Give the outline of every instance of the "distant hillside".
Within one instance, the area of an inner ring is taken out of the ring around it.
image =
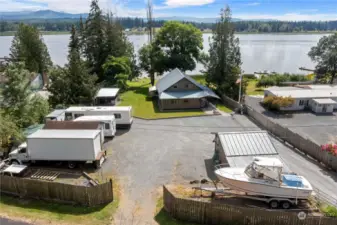
[[[88,14],[87,13],[79,14],[74,14],[49,10],[41,10],[37,11],[30,11],[8,12],[0,12],[0,19],[3,20],[11,20],[44,19],[79,19],[81,15],[83,18],[87,18]],[[159,17],[155,19],[158,21],[162,20],[165,21],[169,21],[173,20],[178,21],[184,21],[200,23],[214,23],[219,19],[217,18],[207,18],[189,17],[174,16],[170,17]],[[236,18],[231,19],[235,22],[239,21],[243,21],[242,19]],[[259,21],[271,21],[273,20],[266,19],[262,19]]]
[[[89,15],[87,14],[75,14],[60,12],[58,12],[50,10],[41,10],[37,11],[30,11],[10,12],[0,12],[0,19],[5,20],[16,20],[35,19],[79,19],[81,15],[84,19],[85,18]]]

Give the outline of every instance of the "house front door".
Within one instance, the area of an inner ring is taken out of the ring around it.
[[[327,106],[325,105],[323,105],[322,111],[323,113],[327,112]]]

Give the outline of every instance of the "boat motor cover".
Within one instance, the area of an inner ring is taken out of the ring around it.
[[[283,183],[287,185],[287,186],[294,187],[302,187],[304,186],[302,180],[302,178],[296,175],[283,175]]]

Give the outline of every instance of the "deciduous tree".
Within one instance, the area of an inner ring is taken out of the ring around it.
[[[155,48],[159,48],[163,53],[164,59],[163,63],[166,71],[178,68],[183,71],[190,70],[194,70],[196,66],[196,61],[198,61],[201,54],[201,50],[203,49],[203,45],[202,32],[191,24],[185,24],[175,21],[171,21],[164,24],[155,37],[154,44]]]
[[[316,68],[316,72],[319,76],[319,78],[328,78],[330,84],[333,84],[335,77],[336,79],[337,73],[337,33],[332,35],[322,37],[319,41],[317,45],[317,46],[311,48],[310,52],[308,54],[311,59],[316,63],[317,63]]]

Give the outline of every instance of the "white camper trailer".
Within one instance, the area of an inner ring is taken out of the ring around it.
[[[55,110],[46,116],[45,117],[45,121],[64,121],[65,117],[65,109],[57,109]]]
[[[118,107],[71,107],[65,110],[65,120],[73,120],[79,117],[84,116],[109,116],[113,115],[115,118],[117,127],[130,127],[133,121],[132,112],[132,107],[130,106],[124,106]]]
[[[116,130],[116,121],[114,115],[110,115],[112,116],[83,116],[79,117],[74,120],[75,122],[82,121],[99,122],[104,123],[104,128],[103,126],[104,132],[104,136],[107,137],[111,137],[115,136]]]

